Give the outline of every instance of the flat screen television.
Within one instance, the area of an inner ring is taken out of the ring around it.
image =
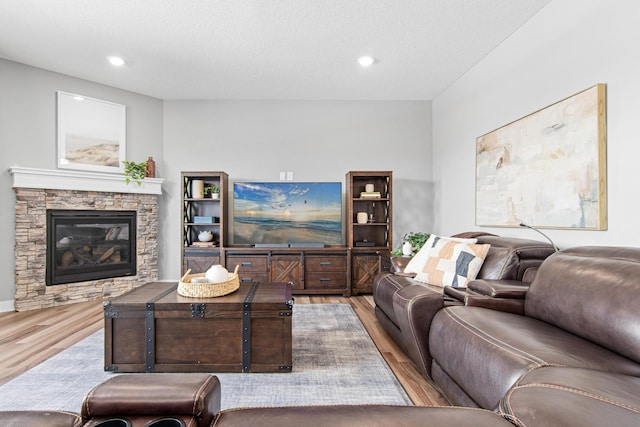
[[[233,187],[233,196],[232,235],[234,244],[246,244],[260,246],[312,246],[341,245],[343,241],[342,232],[342,184],[338,182],[234,182]]]

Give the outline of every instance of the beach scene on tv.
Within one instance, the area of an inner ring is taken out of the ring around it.
[[[234,183],[233,206],[233,232],[234,244],[309,244],[338,245],[342,244],[342,209],[341,204],[342,196],[341,183],[288,183],[274,182],[272,183]]]

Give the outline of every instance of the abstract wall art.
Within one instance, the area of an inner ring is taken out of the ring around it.
[[[606,169],[606,84],[598,84],[585,90],[479,137],[476,141],[476,224],[480,226],[515,227],[522,223],[541,228],[607,230]]]

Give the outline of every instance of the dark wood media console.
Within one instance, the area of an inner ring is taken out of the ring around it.
[[[389,269],[389,258],[392,247],[392,171],[351,171],[346,174],[346,219],[343,225],[346,229],[346,245],[319,246],[295,247],[286,244],[269,246],[237,245],[231,243],[229,226],[229,176],[224,172],[204,171],[182,172],[182,247],[181,274],[204,272],[213,265],[220,264],[232,272],[238,264],[241,282],[247,284],[258,282],[290,282],[293,294],[340,294],[348,296],[372,292],[373,278],[381,271]],[[219,187],[219,195],[216,199],[195,193],[194,186],[198,188],[203,185]],[[199,242],[199,233],[204,230],[213,233],[213,242]],[[367,213],[367,222],[357,222],[357,215]]]
[[[341,293],[345,296],[350,296],[351,292],[351,262],[350,249],[345,247],[305,248],[255,248],[251,247],[239,248],[227,248],[223,249],[226,268],[230,271],[234,270],[236,265],[240,266],[238,274],[242,283],[265,282],[282,282],[291,283],[293,294],[337,294]]]

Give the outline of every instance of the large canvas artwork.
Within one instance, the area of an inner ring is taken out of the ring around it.
[[[557,228],[603,230],[607,228],[606,183],[606,85],[598,84],[588,89],[477,138],[476,145],[476,225],[514,227],[522,223],[541,228]]]

